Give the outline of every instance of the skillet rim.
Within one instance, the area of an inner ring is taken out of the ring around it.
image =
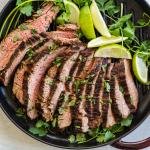
[[[124,133],[123,133],[116,138],[112,140],[105,143],[100,143],[94,146],[84,146],[84,144],[81,145],[83,146],[78,145],[78,147],[74,147],[77,145],[71,145],[70,143],[70,146],[63,146],[55,144],[52,143],[40,138],[39,137],[34,135],[27,130],[22,127],[16,119],[18,118],[14,118],[13,120],[13,113],[11,116],[11,112],[9,112],[3,107],[5,107],[3,101],[2,103],[0,99],[0,107],[4,113],[13,124],[22,131],[29,136],[36,140],[48,145],[53,146],[58,148],[73,149],[85,149],[96,148],[104,146],[110,145],[121,139],[129,134],[134,131],[137,127],[141,125],[144,120],[150,115],[150,111],[148,111],[145,115],[137,124],[132,127],[131,127]],[[5,6],[3,8],[0,13],[0,18],[6,18],[2,16],[4,16],[4,13],[14,0],[9,0]],[[146,6],[147,2],[144,0],[143,1],[144,1]],[[139,0],[135,1],[137,2]],[[148,5],[147,7],[149,7]],[[8,105],[7,103],[6,105]]]

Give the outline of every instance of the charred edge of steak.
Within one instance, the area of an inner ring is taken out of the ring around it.
[[[60,68],[55,65],[52,65],[48,71],[47,72],[43,80],[42,81],[40,89],[42,89],[39,91],[41,91],[39,95],[39,101],[41,101],[40,106],[41,104],[41,111],[42,109],[41,113],[43,117],[46,121],[49,121],[50,116],[51,118],[51,113],[48,107],[50,100],[50,98],[49,97],[51,93],[52,92],[54,92],[55,87],[56,89],[55,84],[55,82],[57,82],[55,78],[57,76],[59,69]],[[44,88],[46,88],[43,86],[49,86],[49,87],[48,91],[45,91],[49,96],[47,97],[44,97]],[[46,78],[48,78],[52,81],[46,81]],[[51,67],[52,69],[54,66],[55,70],[51,71]],[[46,83],[46,82],[50,82],[51,83]],[[48,85],[45,85],[46,84]]]
[[[125,68],[124,64],[120,63],[116,64],[115,63],[115,67],[117,72],[116,71],[118,78],[119,86],[123,87],[124,91],[124,98],[126,102],[126,103],[128,106],[131,112],[134,112],[135,110],[135,108],[131,101],[131,97],[129,91],[126,80],[125,69]]]
[[[44,43],[49,39],[42,39],[41,41],[39,36],[34,36],[29,40],[32,40],[32,43],[30,45],[26,43],[22,42],[25,44],[22,46],[21,45],[21,49],[17,49],[17,51],[15,51],[15,52],[11,57],[9,63],[8,63],[3,71],[2,76],[4,79],[6,84],[7,84],[6,82],[9,82],[10,78],[12,75],[12,74],[16,69],[16,67],[17,67],[19,62],[17,64],[17,61],[14,67],[15,67],[15,68],[12,68],[12,63],[14,63],[16,59],[16,57],[20,57],[20,52],[28,48],[26,47],[29,47],[29,50],[31,45],[31,49],[32,49],[36,51],[36,48],[37,50],[40,46],[44,45]],[[13,70],[9,73],[11,74],[8,74],[6,78],[5,78],[7,71],[8,73],[11,68]],[[23,59],[27,59],[27,55],[25,55]]]
[[[118,109],[118,105],[116,101],[115,86],[115,79],[112,75],[110,82],[110,92],[111,90],[110,95],[112,101],[111,106],[111,108],[115,118],[115,122],[116,120],[117,122],[121,120],[122,118],[122,116],[120,110]]]
[[[101,104],[102,102],[102,120],[103,120],[102,124],[105,128],[107,122],[107,118],[109,105],[109,101],[110,93],[106,91],[106,89],[104,85],[102,86],[104,86],[103,89],[104,87],[103,91],[102,98],[101,102],[102,100]],[[103,64],[107,64],[107,65],[104,69],[103,67],[104,70],[102,71],[106,72],[104,74],[104,78],[102,80],[103,84],[105,83],[103,82],[107,81],[109,82],[108,71],[109,73],[110,60],[108,59],[103,59]]]
[[[10,59],[9,63],[6,65],[5,69],[0,71],[0,75],[3,80],[4,80],[5,76],[5,74],[6,70],[10,67],[8,66],[11,66],[12,62],[16,59],[15,58],[19,53],[19,52],[24,50],[26,46],[25,42],[21,42],[21,43],[17,49],[15,50],[15,54],[14,52]]]
[[[86,88],[86,99],[85,110],[87,113],[87,114],[89,121],[89,127],[91,128],[95,128],[99,126],[100,118],[99,105],[99,101],[96,101],[96,100],[93,95],[94,95],[95,86],[97,77],[99,72],[99,70],[101,67],[100,62],[101,64],[101,60],[98,59],[98,58],[95,60],[96,64],[95,63],[94,67],[91,72],[88,76],[88,82]],[[92,97],[89,97],[90,96]]]

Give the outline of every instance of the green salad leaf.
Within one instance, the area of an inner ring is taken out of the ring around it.
[[[29,3],[27,3],[21,7],[19,9],[21,13],[27,16],[31,16],[33,11],[33,8],[31,0]],[[16,4],[17,6],[26,1],[29,1],[27,0],[17,0]]]
[[[38,120],[35,125],[35,126],[29,128],[29,130],[31,133],[42,137],[43,136],[45,136],[48,132],[50,125],[42,120]]]

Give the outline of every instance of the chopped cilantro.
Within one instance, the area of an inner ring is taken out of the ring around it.
[[[30,127],[29,130],[31,133],[39,136],[45,136],[48,132],[49,126],[50,125],[42,120],[38,120],[35,125],[34,127]]]
[[[70,135],[68,139],[70,143],[75,143],[76,139],[77,138],[73,135]]]
[[[31,34],[35,35],[36,33],[37,35],[37,30],[35,29],[31,29]]]
[[[28,28],[25,24],[21,24],[19,27],[19,29],[23,31],[23,30],[27,30]]]
[[[104,80],[104,87],[107,92],[110,92],[110,85],[108,80]]]
[[[20,7],[20,12],[25,15],[27,16],[31,16],[33,11],[33,8],[31,0],[30,2],[25,3],[24,5]],[[17,0],[16,4],[17,6],[25,2],[26,1],[28,0]]]
[[[61,57],[57,57],[53,63],[55,65],[57,65],[57,67],[60,67],[62,63],[62,58]]]
[[[77,133],[76,138],[76,142],[78,143],[82,143],[86,141],[86,137],[84,133]]]
[[[16,116],[23,118],[26,118],[25,113],[23,109],[24,108],[18,108],[16,111]]]
[[[130,126],[132,122],[133,116],[129,116],[129,117],[122,120],[121,122],[121,126],[124,126],[129,127]]]

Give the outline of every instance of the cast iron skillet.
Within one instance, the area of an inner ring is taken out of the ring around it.
[[[75,144],[71,144],[67,141],[66,137],[59,135],[55,135],[51,133],[50,133],[45,137],[38,137],[34,135],[31,134],[28,130],[29,126],[32,122],[28,120],[26,121],[20,118],[19,118],[15,115],[15,111],[19,106],[19,105],[15,100],[10,89],[5,87],[1,84],[0,85],[0,105],[2,109],[11,121],[19,128],[24,132],[35,139],[36,139],[44,143],[54,146],[64,148],[76,148],[85,149],[103,146],[106,145],[111,145],[118,148],[125,149],[138,149],[150,146],[150,137],[147,139],[142,141],[131,143],[127,143],[120,140],[122,138],[130,133],[136,128],[146,119],[150,112],[150,86],[144,86],[140,84],[136,81],[136,83],[139,93],[140,100],[138,108],[138,110],[134,115],[134,119],[132,124],[131,127],[122,132],[117,138],[113,140],[103,144],[100,144],[93,141],[83,144],[79,145]],[[144,0],[140,1],[132,0],[118,0],[118,3],[123,2],[125,7],[124,12],[128,12],[132,13],[134,17],[133,18],[136,23],[136,20],[142,16],[144,10],[148,12],[146,13],[150,13],[150,7],[146,1],[144,3]],[[6,17],[9,13],[15,6],[15,0],[10,0],[6,6],[4,8],[0,14],[0,25],[1,25]],[[150,28],[146,28],[142,29],[137,30],[137,36],[139,36],[140,40],[150,39]]]

